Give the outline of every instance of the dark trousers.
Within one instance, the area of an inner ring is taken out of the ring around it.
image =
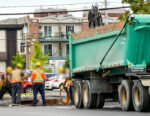
[[[71,85],[69,88],[70,98],[72,104],[74,102],[73,95],[73,87]]]
[[[10,86],[4,86],[6,87],[2,87],[2,89],[0,91],[0,98],[1,100],[6,92],[7,92],[11,95],[9,96],[12,96],[12,87]]]
[[[36,104],[37,102],[37,97],[38,91],[40,93],[42,98],[43,104],[46,104],[45,96],[44,85],[43,83],[35,83],[33,86],[33,93],[34,97],[33,100],[33,104]]]
[[[21,102],[21,97],[22,87],[22,83],[18,83],[20,82],[12,84],[12,103],[15,104],[20,104]]]

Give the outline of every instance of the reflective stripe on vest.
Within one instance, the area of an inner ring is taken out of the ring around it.
[[[37,75],[35,79],[35,80],[32,81],[35,83],[42,83],[44,80],[41,75],[42,71],[39,72],[35,71],[36,75]]]
[[[22,82],[21,71],[19,70],[14,70],[12,73],[12,78],[11,82],[13,83]]]

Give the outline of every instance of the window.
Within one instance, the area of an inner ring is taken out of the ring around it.
[[[52,26],[44,26],[44,37],[51,37],[52,35]]]
[[[25,43],[21,43],[20,50],[21,53],[24,53],[25,51]]]
[[[44,52],[45,54],[49,54],[49,56],[52,56],[52,44],[45,44],[44,47]]]
[[[66,26],[66,31],[67,39],[69,39],[68,31],[69,32],[75,33],[74,32],[74,26]]]
[[[69,53],[69,44],[66,44],[66,55],[70,54]]]

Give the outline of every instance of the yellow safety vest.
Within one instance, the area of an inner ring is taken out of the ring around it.
[[[32,81],[35,83],[43,83],[44,80],[41,75],[42,71],[39,72],[35,71],[36,75],[36,78]]]
[[[11,83],[13,83],[22,82],[21,71],[19,70],[15,70],[12,72],[12,76]]]

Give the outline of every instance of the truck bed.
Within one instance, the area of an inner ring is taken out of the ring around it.
[[[101,66],[100,67],[100,63],[105,55],[107,51],[122,28],[124,24],[124,22],[118,22],[120,23],[116,23],[100,27],[94,28],[96,29],[91,29],[88,31],[83,32],[79,33],[75,33],[70,40],[70,45],[71,53],[71,61],[73,61],[71,67],[73,73],[78,72],[80,72],[92,70],[96,70],[100,68],[105,68],[117,66],[125,65],[124,54],[125,47],[125,43],[126,37],[124,37],[124,33],[121,34],[115,44],[111,49],[107,56],[103,62]]]

